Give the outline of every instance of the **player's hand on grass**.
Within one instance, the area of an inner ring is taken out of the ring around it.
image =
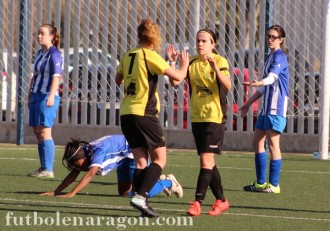
[[[55,194],[52,190],[51,192],[47,192],[41,193],[38,195],[45,196],[54,196]]]
[[[66,198],[70,198],[75,196],[75,193],[70,192],[65,194],[60,195],[56,195],[56,197]]]

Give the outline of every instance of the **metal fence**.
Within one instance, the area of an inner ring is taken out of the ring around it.
[[[262,72],[263,63],[268,51],[265,37],[266,29],[273,24],[283,25],[287,35],[285,42],[288,52],[291,79],[290,86],[290,98],[286,134],[318,134],[319,96],[322,89],[320,85],[323,50],[323,35],[324,1],[300,0],[270,1],[262,0],[155,0],[1,0],[0,5],[0,25],[0,48],[3,58],[0,63],[3,76],[0,89],[2,109],[0,113],[3,123],[17,121],[23,117],[23,125],[28,123],[27,103],[26,98],[30,79],[32,75],[34,54],[40,48],[36,42],[36,32],[41,23],[54,21],[61,31],[61,45],[64,58],[64,75],[61,91],[62,100],[57,120],[58,124],[69,124],[99,126],[118,126],[119,122],[118,112],[123,95],[123,88],[115,85],[114,78],[119,60],[126,50],[136,46],[137,40],[136,28],[142,18],[149,17],[159,23],[162,29],[165,47],[169,43],[174,43],[177,48],[189,50],[190,55],[195,54],[195,34],[201,28],[208,27],[218,34],[218,52],[227,58],[230,64],[230,71],[234,87],[228,95],[228,131],[253,131],[254,123],[261,104],[256,104],[249,112],[247,119],[243,120],[238,114],[238,109],[252,93],[252,89],[245,89],[241,82],[254,79]],[[186,84],[182,83],[177,89],[168,86],[166,79],[161,77],[159,83],[159,91],[162,101],[160,118],[166,129],[190,129],[189,104]],[[161,54],[165,57],[165,49]],[[15,9],[21,9],[18,13]]]

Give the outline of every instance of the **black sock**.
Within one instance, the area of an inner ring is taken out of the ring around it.
[[[207,190],[212,176],[212,170],[210,169],[201,168],[200,171],[197,183],[197,186],[195,196],[195,200],[202,204],[202,201],[205,199],[206,193]]]
[[[133,179],[133,190],[136,192],[140,189],[142,182],[143,179],[147,168],[143,168],[145,169],[136,169],[134,170]]]
[[[212,175],[209,186],[210,186],[211,189],[213,194],[217,200],[225,201],[225,198],[223,194],[223,190],[220,173],[215,165],[212,170]]]
[[[140,187],[137,191],[138,194],[144,197],[147,197],[146,193],[150,191],[151,188],[155,185],[159,178],[162,172],[162,168],[157,164],[155,163],[151,163],[146,169],[146,171],[142,180]]]

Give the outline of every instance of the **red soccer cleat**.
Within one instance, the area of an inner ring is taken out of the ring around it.
[[[199,216],[201,213],[201,204],[197,201],[193,201],[195,202],[191,203],[191,207],[187,210],[187,214],[193,216]]]
[[[223,202],[220,200],[215,200],[217,201],[213,204],[212,209],[212,210],[208,212],[209,215],[216,216],[220,215],[222,212],[228,210],[230,206],[228,201],[227,198],[225,202]]]

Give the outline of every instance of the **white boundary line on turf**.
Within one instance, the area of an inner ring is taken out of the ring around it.
[[[327,171],[307,171],[289,170],[281,170],[281,172],[297,173],[302,174],[300,173],[317,174],[330,174],[330,170],[329,172]],[[7,157],[0,157],[0,160],[21,160],[32,161],[36,161],[40,159],[29,158],[25,158]],[[250,168],[232,167],[228,167],[222,166],[221,169],[225,169],[240,170],[255,171],[255,169],[254,168]],[[167,164],[167,166],[178,167],[187,167],[194,168],[198,168],[201,166],[185,165]]]
[[[62,204],[69,205],[72,207],[83,208],[104,209],[127,209],[136,211],[130,206],[121,206],[93,204],[80,203],[68,202],[42,201],[43,200],[20,200],[12,198],[0,198],[0,201],[5,202],[3,201],[23,202],[27,204],[25,205],[20,204],[16,206],[30,206],[34,203],[35,203],[40,206],[40,203],[49,204]],[[283,219],[296,220],[315,221],[319,221],[330,222],[330,219],[301,217],[276,216],[266,215],[251,214],[243,213],[238,213],[224,212],[223,215],[242,216],[257,217],[270,218]],[[166,209],[156,208],[154,207],[155,210],[163,211],[167,211],[182,212],[186,215],[186,210],[172,209]],[[13,204],[10,204],[15,206],[14,202]],[[1,205],[5,205],[7,204],[3,204]]]
[[[33,150],[37,149],[35,147],[31,148],[26,148],[18,147],[14,146],[16,147],[1,147],[1,150],[14,150],[12,149],[19,150],[28,150],[35,149]]]
[[[22,158],[8,157],[2,157],[4,158],[0,157],[0,160],[22,160],[33,161],[38,160],[40,159],[28,158]]]
[[[322,218],[313,218],[299,217],[295,217],[279,216],[261,215],[255,214],[251,214],[237,213],[233,213],[225,212],[224,214],[232,215],[237,216],[247,216],[269,218],[285,219],[294,220],[300,220],[317,221],[321,221],[330,222],[330,219]]]

